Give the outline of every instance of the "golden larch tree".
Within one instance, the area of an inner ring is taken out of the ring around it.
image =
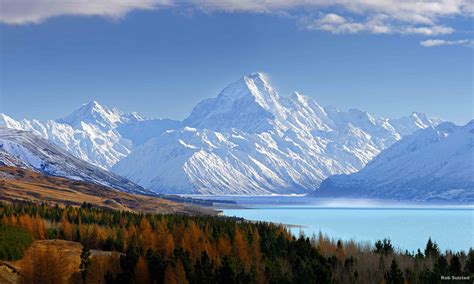
[[[142,256],[140,256],[138,260],[137,264],[135,268],[135,274],[134,272],[136,284],[137,283],[140,284],[145,284],[150,283],[150,276],[146,261],[144,257]]]

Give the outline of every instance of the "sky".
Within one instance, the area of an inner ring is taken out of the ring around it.
[[[136,111],[147,117],[184,119],[196,104],[205,98],[214,97],[227,85],[249,73],[264,72],[281,96],[289,96],[294,90],[312,98],[323,106],[332,105],[344,110],[356,108],[387,118],[405,116],[416,110],[462,125],[474,117],[473,72],[474,35],[473,30],[474,5],[471,1],[419,0],[337,0],[333,1],[319,0],[229,0],[225,1],[209,0],[93,0],[2,0],[0,10],[0,111],[16,118],[57,119],[70,113],[81,105],[92,100],[127,112]]]

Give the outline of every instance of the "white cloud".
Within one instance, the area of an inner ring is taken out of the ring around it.
[[[352,13],[369,15],[384,14],[390,15],[391,18],[406,22],[422,24],[433,24],[439,17],[457,15],[474,15],[474,2],[471,0],[187,0],[182,1],[203,9],[224,11],[229,12],[251,12],[262,13],[275,12],[283,10],[287,11],[292,9],[303,8],[314,8],[318,9],[331,8],[335,7]]]
[[[451,40],[435,39],[428,39],[430,40],[421,41],[420,44],[421,45],[425,47],[431,47],[449,45],[456,45],[473,47],[474,45],[474,40],[470,40],[466,39],[450,41]]]
[[[323,16],[319,21],[321,24],[338,25],[346,23],[346,19],[343,17],[333,13],[331,13]]]
[[[352,21],[346,18],[336,14],[332,13],[330,14],[323,14],[321,17],[314,19],[310,17],[303,17],[300,21],[300,26],[306,29],[311,31],[318,30],[330,32],[336,34],[342,34],[349,33],[354,34],[363,31],[367,31],[369,27],[364,23]]]
[[[178,9],[196,9],[209,11],[266,13],[288,13],[296,9],[318,11],[326,9],[336,8],[341,11],[371,18],[379,14],[389,15],[389,19],[412,24],[434,25],[444,17],[460,15],[469,16],[474,16],[474,1],[470,0],[0,0],[0,22],[12,24],[39,23],[52,17],[64,15],[101,16],[116,18],[136,9],[154,9],[164,6],[172,6]],[[354,24],[341,29],[350,31],[354,30]],[[384,32],[385,28],[378,27],[374,29]]]
[[[450,34],[454,32],[455,31],[453,28],[444,26],[440,26],[434,25],[434,26],[414,27],[409,27],[405,29],[402,33],[409,34],[417,34],[429,36]]]
[[[125,15],[132,10],[147,10],[154,9],[158,7],[173,4],[168,0],[0,0],[0,22],[8,24],[29,24],[40,23],[52,17],[68,15],[87,16],[99,16],[113,18],[119,18]]]
[[[179,14],[191,16],[197,11],[235,13],[269,13],[277,15],[289,15],[298,19],[298,25],[302,28],[311,31],[322,31],[337,34],[354,34],[362,32],[376,34],[406,34],[426,36],[435,36],[451,34],[455,32],[454,28],[446,25],[445,21],[454,17],[474,17],[474,0],[469,0],[0,0],[0,23],[9,24],[38,24],[55,17],[68,15],[81,16],[96,16],[117,19],[134,10],[152,10],[160,8],[170,8]],[[429,40],[421,42],[423,46],[446,45],[466,45],[457,41]],[[323,11],[338,11],[338,13],[323,13]]]
[[[376,34],[408,34],[428,36],[444,35],[454,33],[455,29],[446,25],[442,22],[455,16],[474,17],[474,0],[469,0],[191,0],[187,2],[201,9],[208,11],[268,13],[288,12],[300,17],[298,22],[301,27],[310,31],[319,30],[338,34],[366,32]],[[338,14],[334,13],[321,14],[321,11],[335,11],[339,11]],[[293,10],[299,9],[307,12],[302,15]],[[318,15],[319,11],[319,18],[310,15]]]
[[[330,14],[325,14],[315,19],[305,16],[300,21],[300,26],[311,31],[318,30],[330,32],[336,34],[366,32],[376,34],[414,34],[428,36],[451,34],[456,31],[453,28],[439,25],[425,26],[408,25],[408,24],[395,21],[388,16],[383,14],[373,16],[367,19],[360,21],[354,21],[336,14],[332,13]]]

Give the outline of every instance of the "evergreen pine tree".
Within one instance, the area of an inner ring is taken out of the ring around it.
[[[468,256],[468,258],[466,262],[465,267],[464,269],[466,273],[473,274],[474,274],[474,249],[471,248],[469,251]]]
[[[385,278],[389,284],[402,284],[404,280],[402,271],[400,269],[395,259],[393,259],[391,265],[389,272],[388,271],[385,275]]]
[[[449,270],[450,274],[453,275],[460,275],[461,271],[461,265],[460,260],[458,255],[456,254],[457,255],[453,255],[450,261]]]
[[[88,274],[91,264],[91,260],[90,256],[91,256],[90,250],[87,244],[83,245],[83,246],[80,258],[81,258],[81,262],[79,267],[81,274],[82,279],[85,284],[86,282],[87,274]]]

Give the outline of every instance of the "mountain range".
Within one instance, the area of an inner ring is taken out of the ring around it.
[[[96,100],[83,105],[68,116],[55,120],[40,121],[35,119],[31,120],[24,119],[18,121],[13,119],[5,114],[0,114],[0,126],[20,130],[29,131],[45,139],[49,140],[79,158],[100,167],[104,169],[109,169],[116,163],[128,155],[135,144],[160,134],[160,129],[165,128],[170,125],[174,125],[172,120],[168,120],[152,119],[146,120],[137,113],[124,113],[115,108],[111,109],[101,105]]]
[[[443,123],[435,127],[431,127],[418,131],[396,143],[391,147],[383,151],[364,168],[358,172],[348,175],[334,175],[324,181],[314,195],[320,197],[343,197],[374,198],[398,200],[425,201],[474,202],[474,120],[472,120],[464,126],[457,126],[448,122]]]
[[[350,174],[360,170],[380,153],[404,137],[418,130],[437,126],[441,121],[419,113],[396,119],[377,118],[366,112],[354,109],[343,111],[333,107],[322,107],[315,101],[296,92],[288,97],[282,97],[271,87],[263,74],[256,73],[244,77],[225,88],[217,97],[207,99],[196,105],[189,116],[181,122],[168,119],[146,119],[136,113],[124,113],[116,109],[110,109],[95,102],[88,103],[64,118],[53,121],[23,120],[17,121],[4,114],[0,114],[0,125],[31,132],[64,149],[76,157],[118,174],[152,191],[162,193],[241,194],[269,194],[310,193],[316,190],[324,179],[335,174]]]

